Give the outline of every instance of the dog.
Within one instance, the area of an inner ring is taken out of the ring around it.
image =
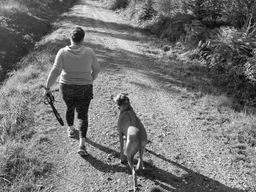
[[[133,191],[137,191],[137,182],[136,171],[142,169],[144,169],[143,156],[144,151],[147,143],[147,136],[146,131],[143,125],[131,106],[128,96],[128,94],[127,94],[122,93],[115,96],[111,96],[111,97],[118,106],[120,111],[118,122],[118,127],[120,146],[120,157],[121,163],[125,163],[126,159],[124,153],[124,138],[126,138],[126,153],[128,164],[131,169],[133,178]],[[139,152],[139,159],[135,170],[133,163],[133,161],[134,157],[137,152]]]

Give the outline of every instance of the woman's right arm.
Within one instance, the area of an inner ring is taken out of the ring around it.
[[[46,85],[46,89],[47,87],[48,89],[54,84],[61,72],[63,68],[63,59],[61,53],[62,55],[62,50],[59,50],[55,58],[55,60],[47,79]]]

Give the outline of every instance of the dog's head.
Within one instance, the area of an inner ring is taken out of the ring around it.
[[[111,98],[119,107],[125,104],[130,104],[129,97],[128,99],[128,94],[126,93],[120,93],[115,96],[112,95]]]

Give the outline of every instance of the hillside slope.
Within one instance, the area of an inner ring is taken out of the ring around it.
[[[16,69],[20,67],[17,63],[23,57],[31,50],[36,42],[40,40],[42,36],[46,35],[51,29],[51,23],[56,20],[60,14],[68,10],[75,2],[71,0],[53,1],[46,1],[42,2],[38,1],[29,2],[29,1],[24,2],[24,1],[15,0],[13,1],[6,1],[0,2],[0,45],[1,43],[0,52],[0,84],[5,78],[7,73]]]

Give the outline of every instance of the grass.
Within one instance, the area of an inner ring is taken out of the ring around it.
[[[43,152],[41,148],[45,145],[50,142],[50,138],[37,132],[35,110],[36,106],[41,101],[42,93],[40,87],[45,81],[49,67],[53,62],[57,49],[65,43],[63,42],[48,42],[48,45],[39,45],[36,50],[32,52],[15,64],[17,69],[8,73],[8,77],[2,84],[0,88],[0,192],[12,192],[17,191],[21,192],[40,191],[43,187],[43,181],[51,172],[52,168],[52,164],[45,160]],[[0,3],[0,15],[19,12],[27,12],[40,13],[45,7],[54,6],[54,3],[60,2],[63,6],[67,6],[71,5],[71,1],[67,0],[61,1],[55,1],[49,0],[45,1],[15,0],[2,1]],[[36,10],[39,6],[41,8]],[[56,14],[53,16],[56,18]]]
[[[46,78],[47,69],[47,62],[43,68],[41,62],[51,60],[52,63],[54,58],[54,53],[49,51],[41,54],[32,53],[20,64],[24,66],[20,70],[13,72],[9,78],[4,83],[0,90],[0,148],[0,191],[38,191],[41,185],[40,186],[41,179],[47,176],[50,172],[52,167],[50,163],[46,162],[40,157],[41,151],[37,151],[37,146],[49,141],[50,139],[45,135],[38,135],[36,130],[35,115],[35,107],[40,100],[43,91],[39,89],[40,86]],[[34,157],[33,154],[37,154]],[[36,137],[37,139],[32,139]]]
[[[24,55],[28,54],[30,50],[34,47],[35,43],[40,40],[42,36],[46,35],[50,30],[52,25],[51,25],[62,12],[65,11],[72,5],[77,1],[75,0],[49,0],[43,1],[35,0],[31,1],[27,0],[1,0],[0,3],[0,37],[1,35],[0,43],[4,46],[1,46],[0,57],[0,83],[4,80],[8,72],[18,68],[16,64]],[[8,56],[12,54],[12,57]]]
[[[230,148],[230,152],[233,156],[234,165],[239,165],[242,161],[245,167],[252,166],[251,169],[256,171],[255,162],[256,164],[256,153],[255,149],[256,145],[256,119],[253,114],[248,114],[243,111],[237,112],[234,108],[235,103],[231,99],[224,95],[215,96],[209,95],[205,95],[199,99],[200,105],[200,110],[205,112],[201,115],[209,114],[209,117],[215,117],[210,119],[212,124],[211,129],[208,133],[210,137],[215,137],[222,141],[224,145],[226,145]]]
[[[29,155],[25,145],[20,143],[9,142],[5,145],[5,149],[1,149],[0,166],[1,175],[0,176],[0,180],[2,180],[0,183],[0,191],[19,191],[23,192],[34,191],[38,191],[42,185],[37,184],[39,180],[45,177],[50,173],[52,169],[52,165],[49,163],[40,161],[40,159],[33,157]]]

